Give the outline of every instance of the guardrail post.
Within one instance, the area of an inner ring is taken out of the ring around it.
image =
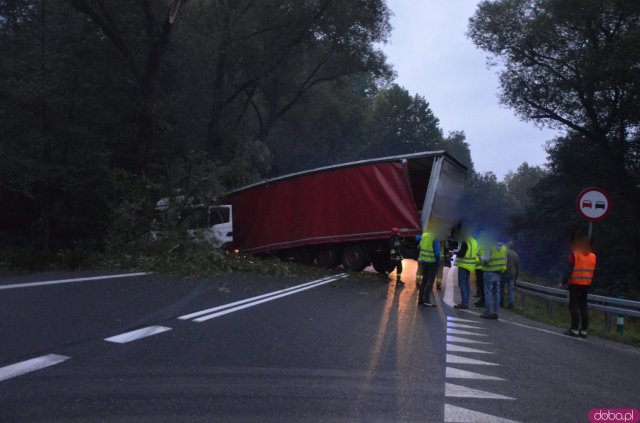
[[[610,330],[610,325],[611,327],[610,320],[610,314],[611,313],[605,312],[605,329],[608,333]]]
[[[551,319],[552,315],[552,302],[549,298],[547,306],[547,315],[548,319]]]
[[[620,314],[617,315],[616,328],[616,332],[620,335],[622,335],[624,331],[624,315]],[[622,295],[620,298],[621,299],[623,299]]]

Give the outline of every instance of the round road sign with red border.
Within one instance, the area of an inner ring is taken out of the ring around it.
[[[611,201],[609,195],[602,189],[596,187],[592,187],[584,190],[580,193],[577,199],[576,205],[579,212],[587,221],[598,221],[606,218],[609,213],[611,206]]]

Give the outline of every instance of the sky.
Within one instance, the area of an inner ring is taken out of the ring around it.
[[[452,130],[463,130],[467,137],[476,170],[480,172],[493,171],[500,179],[510,170],[514,170],[524,161],[532,165],[543,165],[547,159],[543,144],[556,136],[557,132],[547,129],[541,130],[530,122],[523,122],[509,109],[499,104],[499,82],[496,69],[488,69],[486,65],[487,54],[476,48],[466,36],[468,21],[475,11],[478,0],[386,0],[393,13],[391,20],[393,28],[390,42],[382,47],[397,74],[397,83],[405,87],[413,94],[419,94],[425,97],[434,113],[440,120],[440,125],[445,135]]]

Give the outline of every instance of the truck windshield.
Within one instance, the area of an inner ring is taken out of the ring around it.
[[[230,220],[230,209],[227,207],[211,207],[209,214],[209,222],[210,226],[224,223],[228,223]]]

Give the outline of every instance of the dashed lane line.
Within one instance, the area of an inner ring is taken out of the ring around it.
[[[492,415],[471,410],[455,406],[449,404],[445,404],[444,417],[444,422],[447,423],[520,423],[513,420],[502,418]]]
[[[446,331],[448,335],[449,334],[461,335],[472,336],[489,336],[486,334],[482,333],[478,333],[462,330],[457,329],[448,327]]]
[[[130,342],[172,330],[172,328],[163,326],[150,326],[143,328],[139,329],[128,332],[110,337],[105,339],[105,341],[122,344]]]
[[[446,367],[445,372],[445,377],[448,379],[462,379],[485,380],[504,381],[505,379],[497,377],[469,371],[455,368],[451,367]]]
[[[475,339],[469,339],[451,335],[447,335],[446,338],[447,342],[465,343],[482,344],[490,345],[492,343],[482,341]]]
[[[44,281],[27,283],[3,285],[0,285],[0,290],[5,290],[12,289],[33,287],[51,285],[73,283],[91,281],[113,279],[132,277],[149,275],[151,273],[141,272],[134,273],[111,275],[107,275],[91,277],[64,279]]]
[[[71,357],[53,354],[47,355],[27,360],[0,368],[0,382],[12,378],[28,373],[61,363],[69,359]]]
[[[492,393],[492,392],[475,389],[453,384],[447,382],[445,385],[445,397],[467,398],[484,399],[516,400],[514,398],[510,397],[499,394]]]
[[[485,329],[483,328],[478,326],[474,326],[466,324],[464,324],[453,322],[447,322],[447,327],[455,328],[470,329]]]
[[[466,347],[454,344],[451,344],[447,343],[446,347],[446,351],[451,352],[477,353],[478,354],[495,354],[495,353],[478,349],[474,348]]]
[[[446,363],[451,364],[463,364],[478,365],[495,366],[499,366],[499,364],[480,360],[474,359],[469,358],[452,354],[446,354]]]

